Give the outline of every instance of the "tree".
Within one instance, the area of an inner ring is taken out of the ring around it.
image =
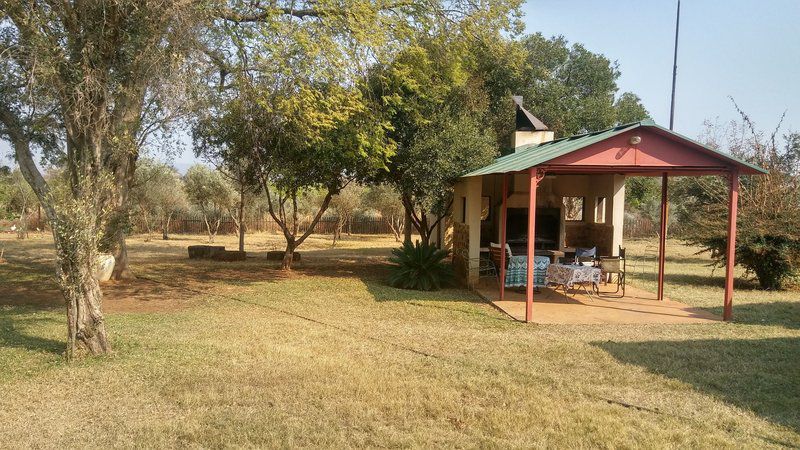
[[[514,125],[514,111],[511,95],[523,95],[526,107],[560,137],[588,131],[604,129],[616,124],[627,123],[647,118],[649,114],[635,94],[627,92],[614,99],[618,89],[617,83],[620,73],[617,63],[610,60],[604,55],[587,50],[582,44],[571,44],[562,36],[547,38],[539,33],[523,37],[520,41],[501,38],[477,42],[471,46],[475,69],[483,81],[483,88],[489,98],[489,114],[486,120],[491,123],[501,148],[508,148]]]
[[[1,0],[0,5],[0,112],[0,137],[10,141],[22,174],[37,196],[53,230],[59,286],[67,302],[68,331],[67,358],[83,353],[101,354],[110,351],[101,305],[101,290],[91,274],[98,247],[114,238],[102,239],[111,211],[124,202],[125,179],[132,178],[134,163],[138,154],[136,139],[140,134],[146,98],[152,98],[153,82],[178,64],[185,44],[193,40],[186,38],[188,17],[199,11],[189,3],[164,1],[70,2],[24,2]],[[59,160],[64,168],[64,187],[49,184],[35,163],[33,155],[37,150],[54,160]],[[123,254],[117,264],[126,267]]]
[[[193,137],[197,154],[204,156],[231,185],[235,191],[237,201],[228,204],[228,211],[234,222],[238,239],[239,251],[244,252],[245,244],[246,222],[245,218],[248,203],[260,192],[260,186],[256,173],[256,167],[251,160],[249,155],[239,153],[228,143],[243,138],[230,133],[242,130],[238,127],[232,127],[223,121],[217,121],[211,116],[205,116],[196,122],[193,131]]]
[[[245,244],[246,222],[246,212],[249,199],[260,192],[260,186],[254,182],[254,178],[252,174],[248,169],[250,163],[245,163],[241,159],[234,161],[228,160],[227,165],[230,168],[227,170],[221,167],[217,169],[232,183],[238,201],[232,204],[229,208],[230,215],[234,221],[235,226],[238,237],[238,248],[240,252],[244,252]]]
[[[365,190],[364,187],[356,183],[349,183],[340,190],[336,195],[331,198],[330,207],[337,216],[337,226],[334,235],[333,245],[335,245],[337,239],[341,239],[341,232],[346,226],[348,235],[352,234],[352,220],[355,214],[362,206],[362,201]]]
[[[625,124],[643,120],[644,119],[649,118],[649,113],[643,105],[642,106],[641,99],[636,94],[629,92],[625,92],[615,101],[614,106],[616,113],[616,124]]]
[[[421,38],[419,42],[400,53],[389,65],[374,68],[370,84],[374,97],[381,99],[392,127],[390,135],[397,145],[397,154],[393,157],[386,179],[398,190],[413,227],[419,232],[422,242],[427,243],[433,230],[448,212],[452,203],[452,188],[456,180],[467,171],[489,163],[497,153],[496,140],[492,129],[487,125],[488,103],[480,81],[469,68],[469,52],[450,41],[458,36],[441,36],[433,39]]]
[[[328,40],[345,46],[366,35],[386,45],[392,40],[382,31],[391,29],[399,39],[412,28],[428,26],[430,21],[480,21],[487,8],[467,2],[370,2],[345,0],[334,5],[308,1],[278,1],[270,3],[208,0],[193,2],[176,2],[168,0],[122,0],[111,2],[21,2],[17,0],[0,0],[0,137],[10,142],[22,173],[39,200],[53,231],[60,288],[67,302],[68,333],[67,358],[86,352],[96,354],[110,352],[101,305],[102,294],[91,272],[99,247],[115,249],[117,278],[128,268],[124,236],[129,193],[143,136],[165,122],[171,115],[163,109],[174,96],[159,87],[172,85],[178,74],[198,75],[197,64],[183,65],[186,56],[199,47],[220,68],[221,85],[225,85],[225,60],[234,46],[224,43],[216,47],[216,29],[244,28],[259,23],[280,40],[298,21],[314,23],[319,33],[308,35],[307,43],[321,40],[327,30],[340,30]],[[65,189],[49,185],[33,159],[37,151],[63,164]],[[518,7],[517,0],[499,1],[490,9]],[[274,54],[261,56],[266,65]],[[323,53],[314,55],[317,61],[327,56]]]
[[[400,197],[399,192],[389,184],[378,184],[368,188],[364,195],[364,204],[380,213],[381,217],[389,226],[397,242],[401,241],[401,236],[404,232],[404,216],[405,209]]]
[[[606,128],[616,123],[633,121],[646,118],[646,111],[638,102],[638,97],[629,93],[622,94],[615,107],[615,95],[618,89],[616,82],[620,75],[618,64],[601,54],[589,51],[582,44],[570,44],[562,35],[548,39],[540,33],[526,36],[522,43],[527,51],[527,70],[522,72],[523,76],[519,94],[524,96],[533,109],[534,114],[559,135],[567,135]],[[643,112],[645,117],[635,117]]]
[[[195,164],[188,169],[184,177],[184,186],[189,202],[199,210],[206,226],[209,242],[213,243],[223,218],[229,213],[235,201],[235,195],[232,186],[220,173],[201,164]]]
[[[769,174],[761,176],[747,176],[741,178],[735,253],[736,262],[756,276],[762,289],[781,289],[789,278],[795,275],[800,267],[800,134],[794,133],[779,139],[780,124],[770,135],[758,130],[748,116],[739,109],[742,119],[741,123],[733,123],[724,131],[711,124],[704,138],[709,145],[724,149],[733,155],[769,170]],[[726,263],[728,190],[726,181],[720,177],[686,177],[676,186],[677,196],[681,203],[679,211],[684,239],[710,253],[716,264],[723,267]]]
[[[11,205],[10,205],[12,193],[12,184],[10,176],[11,172],[10,168],[6,166],[0,166],[0,218],[4,218],[11,217]]]
[[[385,167],[387,158],[394,148],[384,140],[384,125],[373,118],[357,91],[330,85],[321,90],[303,89],[294,95],[286,110],[279,113],[284,126],[272,136],[273,141],[247,149],[259,165],[259,179],[267,200],[269,213],[282,230],[287,244],[281,268],[290,269],[295,249],[305,241],[329,206],[332,198],[348,184],[368,177]],[[299,202],[308,192],[323,191],[323,198],[305,230],[301,234]],[[303,103],[321,106],[312,110],[299,106]]]
[[[639,214],[653,220],[658,218],[658,212],[660,208],[661,190],[660,179],[653,177],[627,177],[625,181],[625,207],[627,211]]]
[[[160,227],[163,239],[167,241],[171,221],[174,215],[188,209],[188,202],[181,178],[175,169],[168,165],[151,159],[144,159],[139,161],[136,173],[136,179],[131,191],[132,202],[138,210],[147,231],[149,235],[156,224]]]
[[[28,237],[28,231],[29,213],[36,205],[36,198],[34,193],[23,177],[19,170],[15,170],[9,175],[10,183],[9,209],[17,214],[19,218],[17,233],[18,238],[23,239]]]

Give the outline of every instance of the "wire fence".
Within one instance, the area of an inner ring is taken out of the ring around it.
[[[391,228],[387,222],[381,218],[373,217],[357,217],[344,225],[342,232],[357,234],[392,234]],[[203,234],[207,233],[206,224],[202,216],[187,216],[172,217],[168,230],[169,234]],[[259,218],[249,218],[245,220],[245,231],[252,232],[278,233],[282,231],[272,217],[261,217]],[[314,234],[334,234],[339,224],[339,217],[329,216],[320,219],[314,229]],[[236,225],[234,220],[230,218],[224,218],[220,223],[218,234],[236,234]],[[311,224],[311,218],[299,221],[299,232],[304,234]],[[134,233],[147,233],[146,227],[140,223],[134,223]],[[155,224],[152,232],[161,232],[160,224]],[[209,221],[213,227],[215,222]]]

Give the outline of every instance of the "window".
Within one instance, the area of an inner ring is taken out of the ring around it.
[[[462,216],[461,221],[462,223],[466,223],[466,216],[467,210],[466,212],[467,206],[467,201],[466,197],[462,197]]]
[[[595,207],[595,223],[606,223],[606,197],[597,197]]]
[[[584,209],[585,197],[563,197],[563,205],[565,213],[565,221],[584,221]]]

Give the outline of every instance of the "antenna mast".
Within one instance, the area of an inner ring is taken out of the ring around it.
[[[680,11],[680,0],[678,0],[677,5],[677,11],[676,24],[675,37],[674,54],[673,67],[672,84],[671,97],[670,114],[669,129],[673,131],[674,121],[675,99],[676,86],[677,68],[678,44],[679,29]]]

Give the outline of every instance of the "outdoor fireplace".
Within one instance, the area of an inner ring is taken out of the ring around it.
[[[560,220],[560,208],[536,208],[536,220],[535,249],[540,250],[559,250]],[[528,208],[507,208],[507,241],[514,254],[527,254],[528,211]]]

